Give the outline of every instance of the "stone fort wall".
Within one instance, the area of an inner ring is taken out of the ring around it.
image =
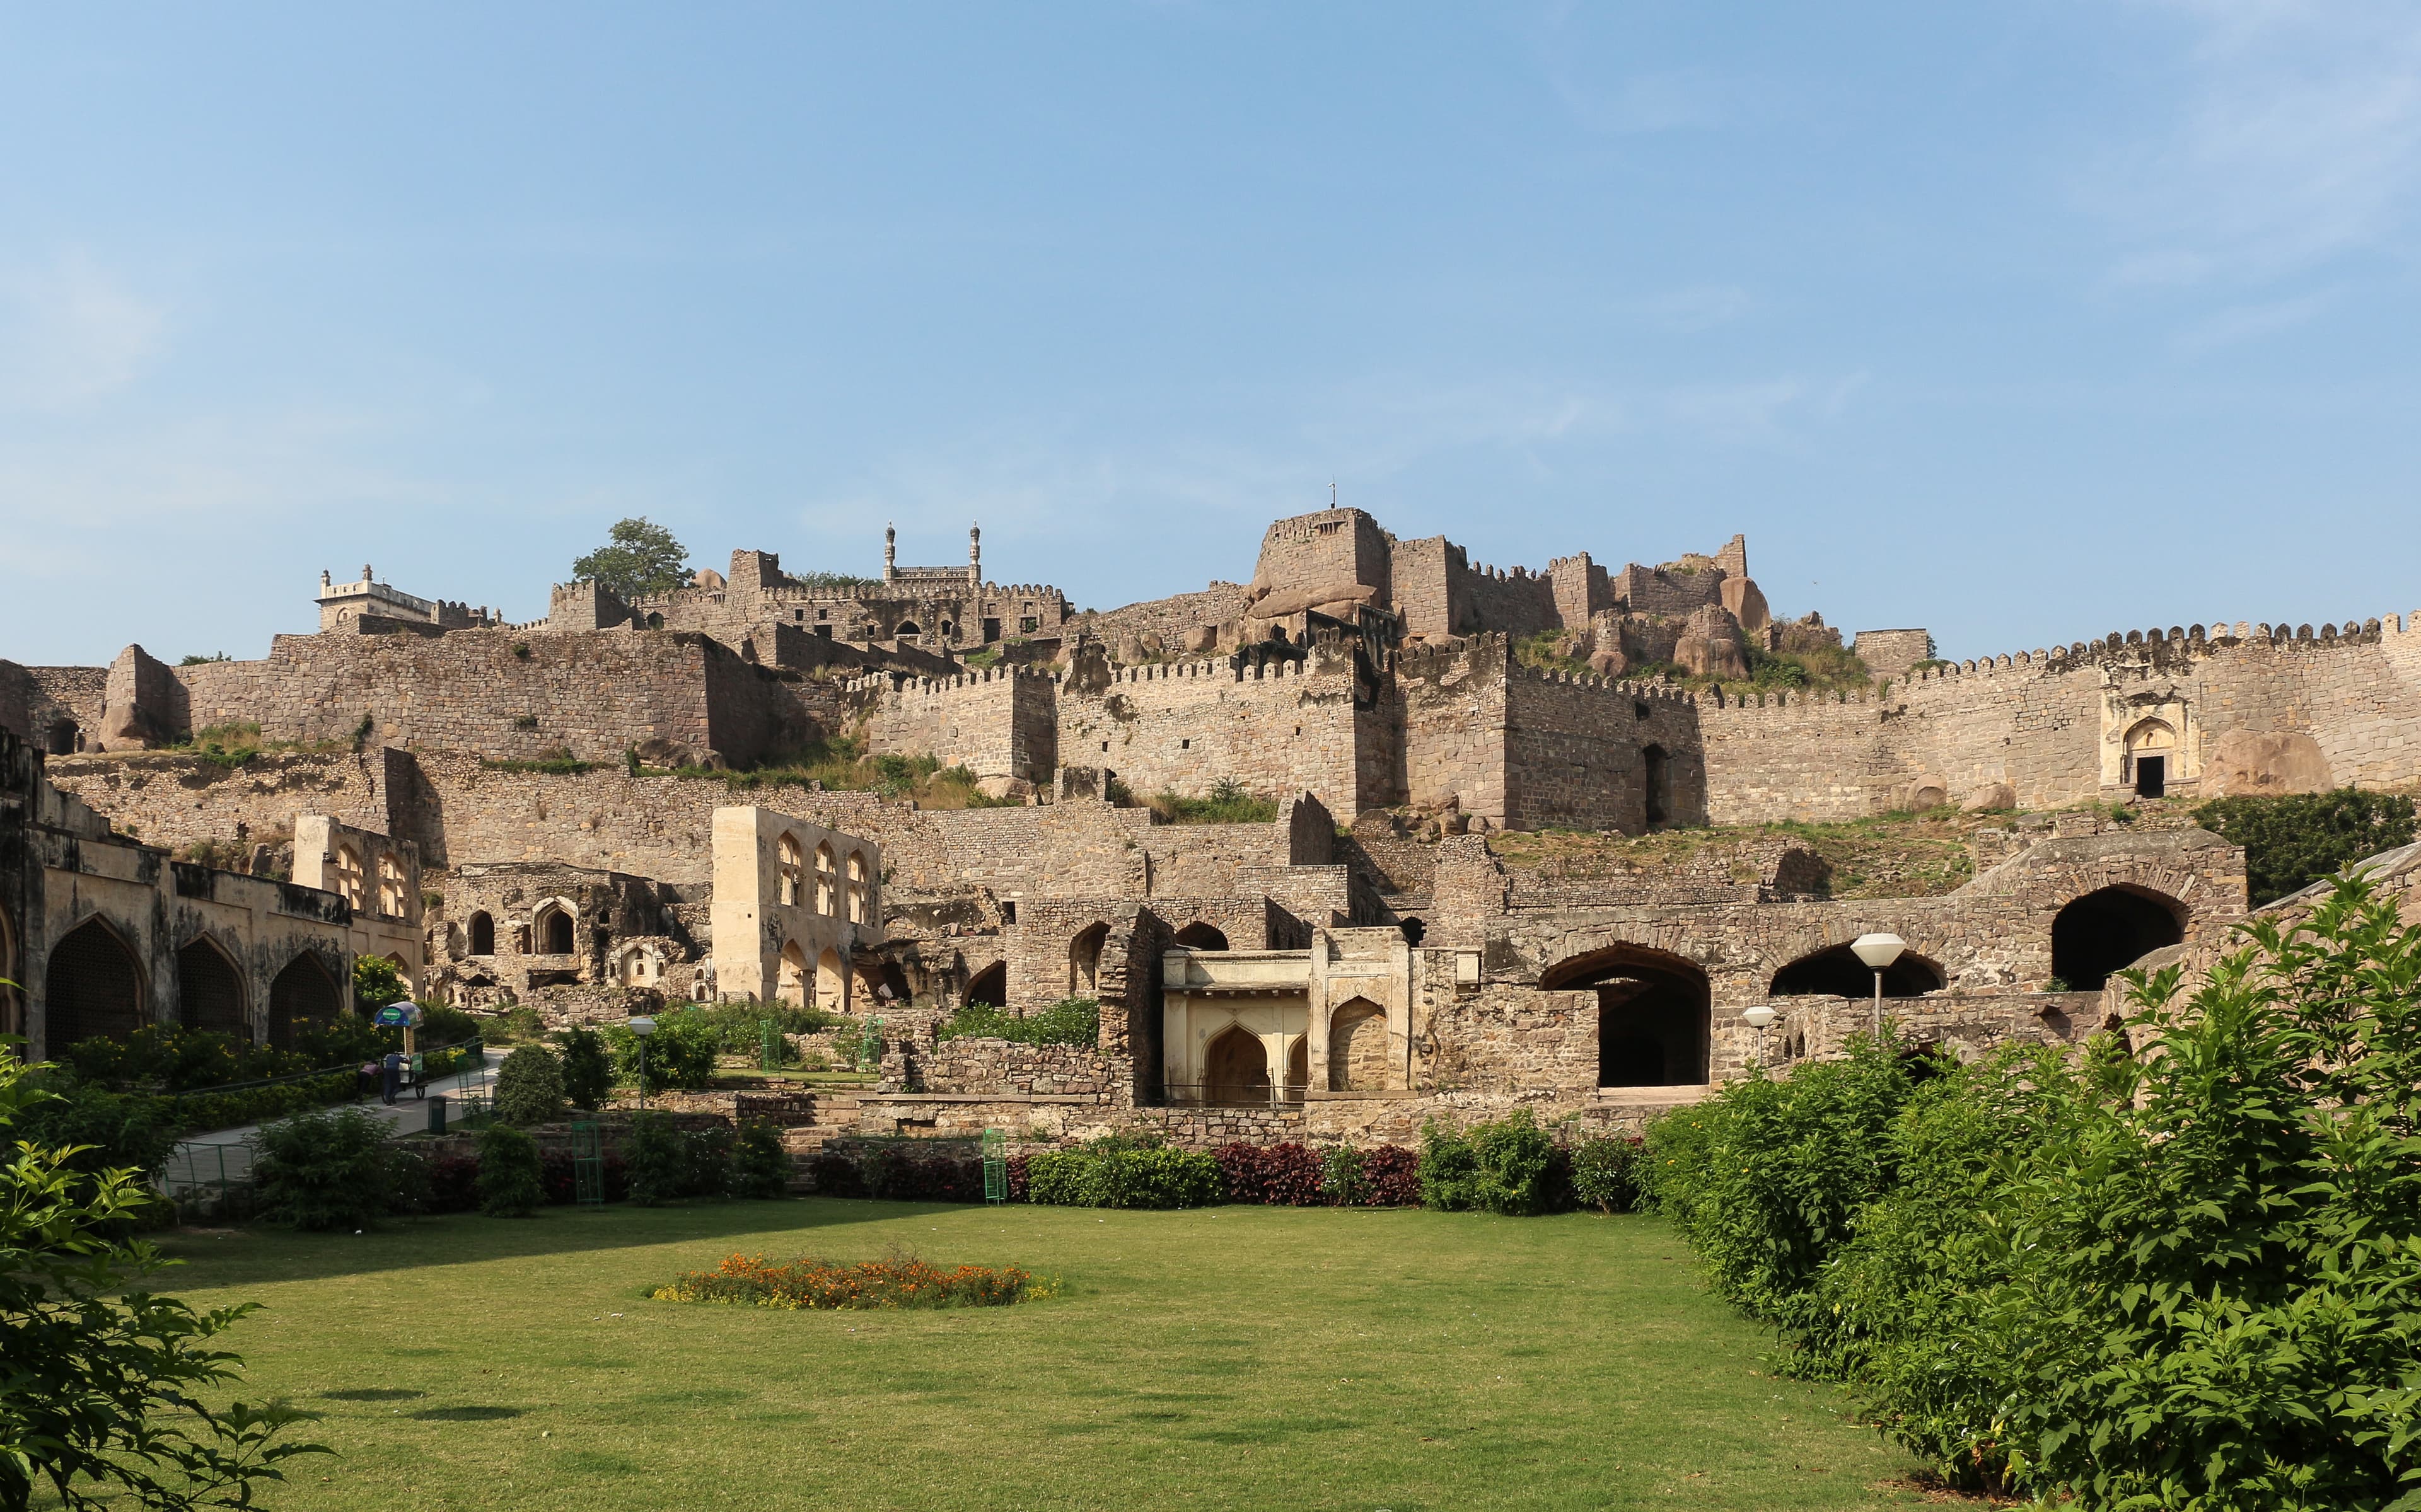
[[[965,766],[980,778],[1013,778],[1048,785],[1057,763],[1058,736],[1054,679],[1045,674],[1001,666],[941,679],[897,679],[881,674],[846,684],[871,751],[936,756],[945,766]]]

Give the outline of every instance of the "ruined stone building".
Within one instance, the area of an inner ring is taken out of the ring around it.
[[[534,622],[368,585],[321,586],[318,632],[276,637],[264,659],[170,667],[131,646],[107,669],[0,665],[0,720],[27,775],[90,820],[39,819],[47,851],[235,858],[222,883],[336,898],[317,923],[327,956],[387,945],[383,856],[405,865],[421,989],[476,1008],[531,1002],[560,1017],[610,1017],[650,998],[778,998],[883,1021],[884,1085],[851,1116],[878,1130],[1153,1127],[1177,1137],[1407,1138],[1429,1114],[1517,1106],[1624,1123],[1748,1069],[1831,1054],[1875,1016],[1851,939],[1887,930],[1909,944],[1882,989],[1903,1031],[1965,1053],[2007,1039],[2069,1041],[2107,1021],[2110,974],[2154,951],[2215,943],[2245,911],[2243,855],[2185,817],[2207,797],[2421,782],[2421,622],[2396,614],[2312,626],[2214,619],[1949,663],[1921,628],[1860,632],[1850,645],[1873,678],[1850,693],[1775,692],[1750,677],[1761,658],[1842,643],[1820,619],[1778,619],[1750,574],[1746,540],[1652,567],[1563,555],[1540,569],[1479,567],[1444,538],[1402,541],[1360,509],[1330,509],[1273,523],[1248,580],[1101,612],[1076,612],[1057,588],[987,582],[973,536],[967,567],[786,576],[773,553],[745,551],[676,593],[627,604],[592,584],[559,585]],[[1944,809],[1975,811],[1959,877],[1891,896],[1845,896],[1811,845],[1761,824]],[[966,769],[988,804],[940,809],[885,794],[727,775],[835,749]],[[21,846],[0,927],[20,981],[75,921],[88,869]],[[1101,1004],[1100,1042],[1079,1049],[934,1037],[933,1021],[969,1002],[1030,1013],[1073,996]],[[198,928],[180,862],[156,860],[154,923],[123,927],[148,982]],[[1513,841],[1552,832],[1645,834],[1711,827],[1704,844],[1632,861],[1583,850],[1539,865]],[[180,750],[204,729],[256,726],[262,752],[235,762]],[[1272,815],[1250,822],[1184,822],[1215,792]],[[259,959],[242,960],[251,1021],[274,1032]],[[265,892],[250,937],[303,927]],[[1739,1011],[1764,1002],[1784,1010],[1761,1044]]]

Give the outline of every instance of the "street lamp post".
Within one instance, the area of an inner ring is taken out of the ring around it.
[[[1756,1067],[1761,1070],[1766,1063],[1766,1030],[1777,1017],[1774,1009],[1769,1005],[1757,1005],[1743,1009],[1741,1018],[1757,1031]]]
[[[1905,941],[1893,933],[1869,933],[1862,935],[1851,943],[1852,951],[1874,974],[1873,1017],[1872,1033],[1880,1043],[1882,1030],[1882,987],[1884,971],[1897,960],[1905,949]]]
[[[655,1020],[647,1016],[634,1016],[628,1021],[628,1027],[639,1041],[639,1088],[640,1109],[646,1110],[646,1043],[656,1028]]]

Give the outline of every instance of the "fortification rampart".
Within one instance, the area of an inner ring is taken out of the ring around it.
[[[897,678],[883,674],[851,680],[845,685],[871,751],[934,756],[945,765],[966,767],[981,778],[1013,779],[1048,785],[1057,759],[1056,687],[1050,675],[1000,666],[944,678]]]

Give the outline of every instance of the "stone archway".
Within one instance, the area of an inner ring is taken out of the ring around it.
[[[1231,1025],[1214,1037],[1204,1052],[1204,1101],[1218,1103],[1267,1103],[1271,1099],[1271,1078],[1266,1048],[1261,1039],[1240,1025]]]
[[[269,1040],[274,1049],[292,1050],[296,1037],[312,1024],[336,1021],[342,1012],[342,996],[333,976],[315,953],[307,950],[297,955],[272,982]]]
[[[1846,997],[1871,997],[1874,987],[1874,974],[1845,943],[1801,956],[1781,968],[1771,980],[1770,992],[1777,996],[1825,995]],[[1915,998],[1946,987],[1946,973],[1937,962],[1913,952],[1904,952],[1883,974],[1882,995],[1888,998]]]
[[[1612,1087],[1706,1084],[1710,1077],[1710,987],[1705,971],[1681,956],[1628,943],[1619,943],[1558,960],[1540,974],[1539,987],[1548,990],[1596,990],[1598,1001],[1599,1085]]]
[[[533,954],[552,956],[569,956],[576,953],[576,937],[574,921],[570,911],[558,902],[551,901],[540,906],[533,921]]]
[[[1208,951],[1226,951],[1231,948],[1226,933],[1206,921],[1195,920],[1176,932],[1175,941],[1178,945],[1190,949]]]
[[[996,961],[974,974],[967,985],[964,1001],[970,1005],[984,1005],[998,1008],[1006,1006],[1006,993],[1007,961]]]
[[[825,947],[817,959],[815,978],[816,1006],[826,1013],[838,1014],[846,1010],[847,975],[837,951],[831,947]]]
[[[1078,998],[1098,998],[1101,954],[1110,929],[1106,922],[1096,922],[1078,933],[1071,942],[1070,949],[1069,996]]]
[[[785,943],[779,958],[777,980],[777,1000],[787,1005],[803,1007],[806,1005],[808,965],[804,949],[796,941]]]
[[[104,1037],[122,1039],[143,1024],[147,1012],[143,974],[134,954],[112,926],[95,916],[64,936],[51,951],[45,972],[45,1039],[47,1052],[54,1054],[83,1039]]]
[[[2177,898],[2144,888],[2123,883],[2102,887],[2070,901],[2054,918],[2052,930],[2052,971],[2071,990],[2101,990],[2111,974],[2130,965],[2148,953],[2183,941],[2186,909]]]
[[[495,952],[495,926],[493,916],[484,909],[474,912],[466,923],[466,954],[473,956],[492,956]]]
[[[1393,1080],[1386,1009],[1366,998],[1357,996],[1340,1005],[1332,1012],[1328,1038],[1328,1089],[1334,1091],[1374,1091],[1387,1089]]]
[[[228,1034],[249,1040],[252,1037],[248,999],[240,970],[233,959],[207,935],[196,937],[178,952],[179,1016],[181,1025],[190,1030]]]

